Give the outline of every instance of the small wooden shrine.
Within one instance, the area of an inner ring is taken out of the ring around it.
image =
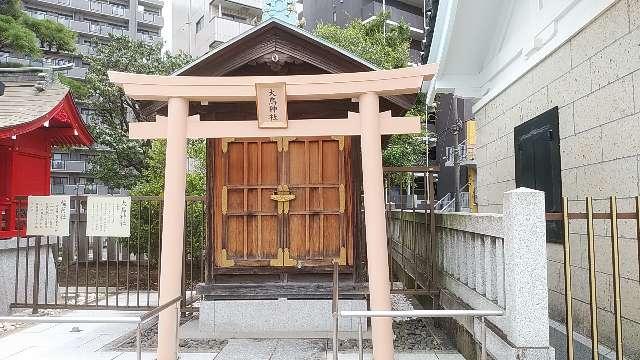
[[[305,137],[229,138],[207,140],[209,220],[209,238],[212,242],[211,257],[211,274],[252,274],[275,275],[330,272],[332,261],[338,260],[342,271],[354,273],[356,265],[365,262],[362,240],[356,229],[362,226],[360,217],[356,216],[361,210],[362,177],[359,138],[347,136],[309,136]],[[279,21],[269,21],[227,43],[178,72],[177,76],[270,76],[349,73],[376,70],[373,65],[331,45],[295,27]],[[341,119],[358,110],[358,103],[348,99],[309,101],[289,101],[286,109],[289,119]],[[233,120],[253,120],[258,118],[256,102],[190,103],[190,114],[200,114],[200,121]],[[413,104],[414,96],[382,96],[379,111],[391,111],[391,116],[400,116]]]

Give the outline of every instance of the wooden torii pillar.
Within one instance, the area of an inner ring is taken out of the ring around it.
[[[281,76],[222,77],[162,76],[109,72],[110,80],[123,88],[126,94],[136,100],[168,101],[168,117],[158,116],[156,122],[130,123],[130,138],[139,139],[167,138],[166,159],[159,305],[180,295],[182,269],[186,176],[186,139],[207,138],[248,137],[361,136],[363,181],[370,301],[371,310],[390,310],[390,282],[384,207],[381,134],[420,133],[420,123],[418,117],[392,117],[390,112],[379,113],[379,97],[416,93],[425,81],[432,80],[438,66],[433,64],[408,68],[355,73]],[[359,113],[349,113],[347,119],[320,119],[292,120],[283,128],[260,128],[257,121],[200,121],[199,115],[189,116],[189,101],[208,102],[256,101],[256,84],[279,84],[286,83],[286,100],[359,99]],[[160,312],[157,356],[158,360],[175,360],[177,356],[177,309],[172,307]],[[393,359],[392,318],[372,318],[373,353],[376,359]]]

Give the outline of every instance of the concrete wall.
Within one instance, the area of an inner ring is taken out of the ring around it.
[[[478,124],[478,143],[477,154],[478,170],[477,191],[480,212],[502,212],[502,192],[515,188],[513,131],[514,127],[555,106],[559,107],[560,137],[563,195],[570,197],[572,210],[584,211],[584,202],[578,201],[589,195],[599,199],[609,196],[629,197],[639,195],[640,132],[640,0],[619,0],[562,46],[499,94],[476,112]],[[640,353],[640,308],[638,301],[640,290],[638,267],[638,247],[633,221],[620,221],[623,325],[625,348],[628,355]],[[596,258],[600,336],[600,341],[610,345],[613,340],[613,304],[609,228],[604,221],[596,221]],[[571,232],[573,258],[572,263],[575,329],[582,334],[589,334],[588,265],[586,251],[585,221],[572,221]],[[552,318],[560,321],[564,320],[563,281],[563,254],[561,245],[548,244],[550,314]],[[633,211],[632,199],[621,199],[619,211]],[[608,209],[608,201],[602,200],[594,203],[596,212]]]

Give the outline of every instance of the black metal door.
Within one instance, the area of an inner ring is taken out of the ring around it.
[[[562,192],[560,147],[558,115],[558,108],[554,108],[514,128],[515,162],[516,187],[525,187],[545,191],[545,212],[560,212]],[[562,238],[562,227],[559,221],[547,221],[547,241],[560,242]]]

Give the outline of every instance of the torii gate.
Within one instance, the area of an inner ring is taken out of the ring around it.
[[[381,134],[420,133],[420,123],[418,117],[392,117],[390,112],[379,113],[379,97],[417,93],[423,82],[433,79],[438,65],[431,64],[407,68],[366,72],[312,75],[224,77],[162,76],[109,72],[110,81],[122,87],[127,95],[136,100],[168,101],[168,117],[158,116],[156,122],[131,123],[129,137],[136,139],[167,138],[162,239],[162,244],[159,305],[180,295],[184,223],[187,156],[187,139],[241,137],[361,136],[363,182],[370,302],[371,310],[391,310],[390,285],[386,230],[384,212],[383,179],[381,145]],[[347,119],[319,119],[293,120],[277,128],[258,126],[264,119],[249,121],[200,121],[199,115],[189,116],[189,101],[203,102],[256,101],[260,103],[258,89],[270,84],[285,89],[285,100],[353,99],[359,101],[359,113],[349,113]],[[177,356],[177,309],[172,307],[160,312],[157,356],[158,360],[175,360]],[[392,318],[372,318],[372,335],[374,358],[379,359],[393,359]]]

